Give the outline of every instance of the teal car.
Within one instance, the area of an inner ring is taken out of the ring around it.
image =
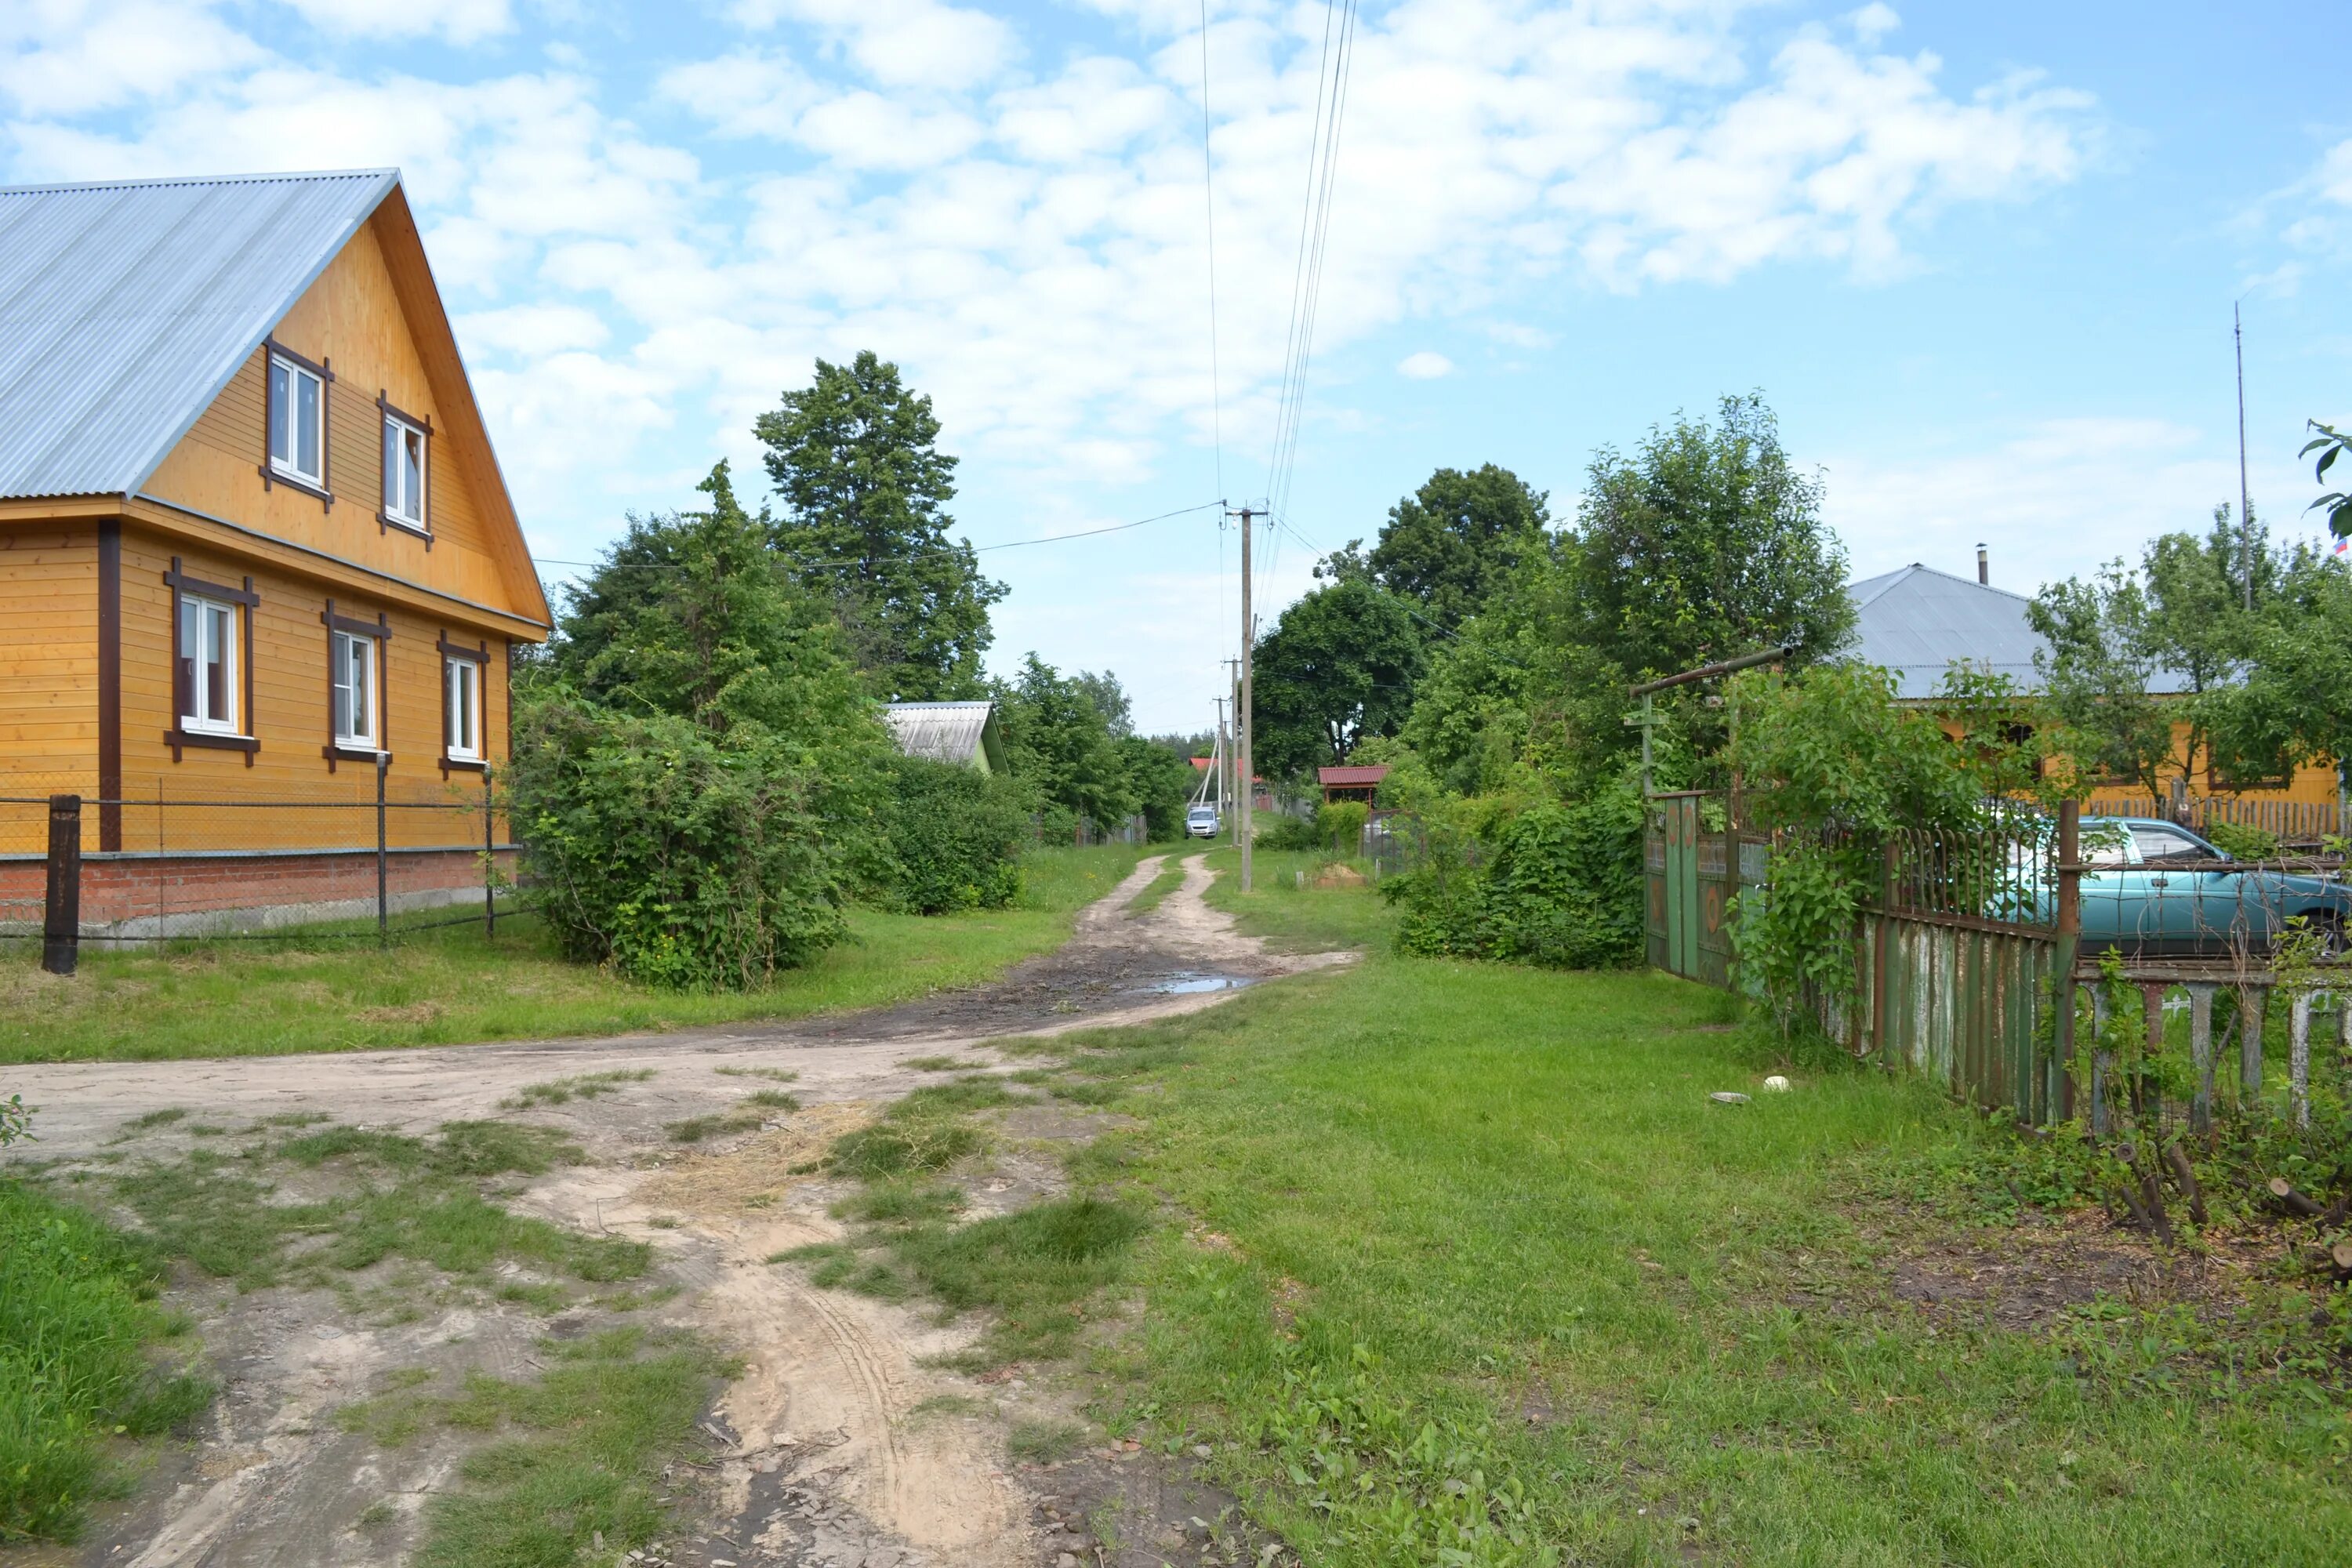
[[[2082,944],[2090,954],[2114,947],[2127,956],[2221,955],[2235,952],[2265,952],[2285,933],[2289,919],[2299,916],[2322,935],[2325,952],[2342,952],[2347,921],[2352,921],[2352,888],[2338,875],[2309,875],[2246,867],[2189,829],[2158,819],[2087,817],[2082,820],[2082,859],[2087,869],[2080,879]]]

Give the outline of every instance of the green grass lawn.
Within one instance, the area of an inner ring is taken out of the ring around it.
[[[1369,886],[1318,887],[1312,884],[1333,863],[1329,856],[1314,852],[1253,850],[1253,889],[1245,895],[1238,887],[1239,850],[1230,847],[1210,852],[1206,860],[1217,878],[1203,898],[1211,906],[1234,914],[1244,932],[1265,938],[1279,952],[1310,952],[1349,948],[1387,949],[1394,925],[1393,909]],[[1352,859],[1339,863],[1367,879],[1373,870],[1370,861]]]
[[[61,980],[38,970],[38,942],[0,942],[0,1063],[89,1059],[152,1059],[351,1049],[630,1032],[807,1015],[897,1003],[938,990],[979,984],[1067,939],[1076,909],[1108,891],[1147,850],[1137,846],[1036,851],[1024,863],[1024,891],[1013,908],[933,918],[853,910],[851,939],[761,991],[747,994],[662,992],[560,958],[536,918],[504,920],[494,942],[471,924],[408,933],[385,951],[371,943],[293,935],[264,941],[169,943],[141,951],[83,950],[79,974]]]
[[[2256,1356],[2234,1374],[2189,1352],[2177,1320],[2107,1301],[2032,1331],[2004,1331],[1958,1310],[1930,1318],[1894,1300],[1872,1224],[1937,1230],[1924,1206],[1857,1205],[1857,1193],[1983,1133],[1978,1121],[1916,1082],[1850,1070],[1735,1108],[1709,1103],[1710,1089],[1757,1090],[1764,1064],[1723,1025],[1727,997],[1651,973],[1577,974],[1395,958],[1378,952],[1355,971],[1269,984],[1223,1007],[1145,1029],[1087,1035],[1073,1070],[1139,1089],[1112,1101],[1143,1121],[1092,1156],[1174,1210],[1139,1255],[1143,1345],[1106,1366],[1105,1413],[1172,1449],[1214,1444],[1211,1468],[1316,1565],[1728,1562],[1756,1564],[2344,1563],[2352,1559],[2347,1401],[2323,1382],[2272,1374]],[[1377,930],[1378,901],[1363,892],[1315,899],[1267,878],[1251,900],[1219,894],[1295,939]],[[2311,1342],[2308,1300],[2278,1320]]]

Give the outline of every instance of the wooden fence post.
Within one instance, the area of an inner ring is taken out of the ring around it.
[[[2065,1121],[2074,1115],[2073,1063],[2075,1026],[2076,989],[2074,977],[2081,930],[2079,897],[2079,803],[2070,800],[2062,804],[2059,819],[2058,857],[2057,925],[2053,958],[2053,1044],[2046,1095],[2046,1121]]]
[[[2215,1093],[2212,1030],[2212,1004],[2217,987],[2210,984],[2197,984],[2188,986],[2190,1001],[2190,1050],[2196,1079],[2191,1112],[2191,1130],[2201,1134],[2211,1130]]]
[[[71,793],[49,796],[47,879],[42,967],[52,974],[71,975],[77,968],[79,917],[81,816],[81,796]]]

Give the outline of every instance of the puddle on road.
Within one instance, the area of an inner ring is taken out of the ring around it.
[[[1189,994],[1242,989],[1255,983],[1250,977],[1184,972],[1145,987],[1149,993],[1160,994]]]

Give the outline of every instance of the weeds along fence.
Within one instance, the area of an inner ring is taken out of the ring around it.
[[[253,798],[164,783],[153,794],[107,797],[72,788],[85,780],[0,774],[0,939],[39,937],[110,943],[255,935],[292,927],[352,926],[345,935],[383,939],[404,933],[450,923],[495,923],[500,915],[521,912],[509,893],[517,852],[504,800],[489,773],[457,774],[447,784],[388,779],[383,771],[360,765],[316,787]]]
[[[2307,1124],[2315,1094],[2310,1039],[2315,1019],[2333,1023],[2339,1046],[2352,1043],[2352,966],[2345,962],[2343,862],[2310,855],[2257,863],[2164,856],[2110,826],[2085,833],[2071,804],[2056,817],[2003,805],[1980,830],[1899,832],[1879,847],[1879,873],[1851,932],[1852,980],[1809,998],[1822,1027],[1855,1055],[1916,1072],[1970,1102],[2041,1125],[2084,1112],[2095,1131],[2108,1129],[2125,1078],[2143,1095],[2149,1058],[2179,1034],[2177,1070],[2191,1125],[2206,1129],[2223,1100],[2248,1110],[2277,1099],[2284,1112]],[[1734,826],[1721,796],[1673,794],[1654,799],[1645,844],[1648,957],[1653,966],[1711,984],[1738,989],[1737,911],[1769,900],[1775,837]],[[2289,1060],[2282,1083],[2265,1077],[2263,1045],[2274,1021],[2285,1023]],[[2233,1046],[2239,1055],[2234,1087],[2216,1065]],[[2137,998],[2139,1017],[2119,1024],[2124,997]],[[2343,1104],[2347,1085],[2326,1088]]]

